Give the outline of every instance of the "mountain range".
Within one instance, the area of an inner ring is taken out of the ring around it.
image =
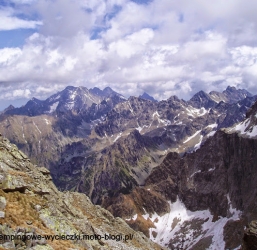
[[[94,204],[100,205],[114,215],[122,218],[135,230],[142,232],[153,241],[164,247],[171,249],[237,249],[241,246],[247,247],[251,245],[251,227],[256,219],[255,190],[256,142],[257,96],[251,94],[245,90],[228,87],[222,92],[212,91],[208,94],[203,91],[198,92],[188,102],[173,95],[166,100],[157,101],[144,92],[143,96],[126,98],[109,88],[103,90],[70,86],[42,101],[34,98],[21,108],[8,107],[0,116],[0,132],[32,159],[32,163],[49,170],[56,186],[63,191],[75,191],[86,194]],[[243,228],[248,225],[248,230]]]

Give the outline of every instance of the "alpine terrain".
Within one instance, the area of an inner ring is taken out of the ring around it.
[[[212,91],[208,93],[201,91],[197,93],[188,101],[172,96],[166,100],[157,101],[146,93],[138,97],[131,96],[127,99],[107,86],[104,90],[70,86],[44,100],[32,99],[21,108],[8,107],[0,116],[0,133],[13,143],[31,159],[32,163],[38,166],[38,171],[43,167],[60,191],[78,192],[82,194],[68,192],[67,195],[83,197],[88,196],[93,204],[102,206],[114,215],[123,218],[132,229],[142,232],[153,241],[169,249],[239,249],[243,247],[250,250],[255,234],[256,206],[255,201],[256,165],[257,111],[256,96],[243,89],[228,86],[223,92]]]

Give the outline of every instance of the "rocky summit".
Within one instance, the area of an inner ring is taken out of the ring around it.
[[[51,180],[50,171],[43,167],[37,167],[32,164],[25,154],[19,151],[17,147],[9,142],[9,140],[0,136],[0,249],[36,249],[40,250],[61,249],[150,249],[163,249],[151,241],[141,233],[136,232],[132,229],[120,218],[116,218],[109,212],[99,206],[93,205],[87,196],[81,193],[69,192],[59,192]],[[58,237],[53,240],[46,237],[54,237]]]

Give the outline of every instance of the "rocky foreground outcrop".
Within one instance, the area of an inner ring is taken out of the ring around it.
[[[83,194],[72,192],[59,192],[51,180],[50,172],[46,168],[42,167],[38,168],[32,164],[28,158],[12,144],[6,139],[0,136],[0,249],[109,249],[162,249],[158,245],[152,242],[141,233],[136,232],[129,227],[122,219],[116,218],[109,212],[99,206],[93,205],[87,196]],[[48,240],[47,236],[54,236],[58,238]],[[70,237],[63,240],[59,239],[69,235]],[[123,239],[127,237],[126,241]]]

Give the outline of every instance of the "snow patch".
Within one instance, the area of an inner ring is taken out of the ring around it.
[[[211,124],[206,127],[207,128],[212,128],[212,129],[217,127],[219,125],[216,123],[212,124]]]
[[[44,119],[47,125],[51,124],[51,122],[49,120],[45,119]]]
[[[197,109],[190,106],[189,108],[186,108],[186,110],[189,116],[190,115],[194,117],[197,117],[205,115],[207,112],[208,114],[208,110],[206,110],[203,106],[201,109]]]
[[[115,142],[121,137],[122,133],[123,132],[119,133],[119,135],[112,141]]]
[[[54,103],[50,106],[50,111],[49,109],[48,113],[51,113],[55,111],[59,103],[59,101]]]
[[[199,170],[195,172],[189,177],[192,178],[196,173],[200,173],[202,171],[200,170]]]
[[[41,135],[41,132],[38,127],[33,120],[33,123]]]
[[[134,113],[133,108],[131,106],[130,102],[128,100],[128,104],[129,110],[130,110],[133,115]]]
[[[136,218],[137,220],[138,214],[135,214],[134,216],[128,219],[124,219],[127,221],[134,220],[135,222]]]
[[[185,143],[189,141],[196,136],[202,131],[200,130],[198,131],[194,134],[191,136],[187,138],[188,139],[183,142],[184,143]]]
[[[195,151],[200,148],[202,141],[203,137],[201,134],[200,137],[199,143],[197,143],[194,147],[194,149]]]
[[[77,90],[74,91],[70,93],[73,93],[70,95],[70,99],[73,100],[74,100],[77,94]]]
[[[175,203],[168,202],[170,206],[170,212],[160,217],[156,212],[151,216],[147,213],[142,216],[147,220],[148,219],[152,221],[156,228],[150,228],[149,231],[151,240],[163,246],[167,246],[171,242],[175,248],[179,248],[182,240],[180,239],[184,239],[183,249],[188,249],[195,244],[200,240],[209,236],[212,236],[212,243],[208,249],[210,250],[225,249],[225,243],[223,239],[223,229],[226,224],[229,220],[236,220],[240,219],[241,211],[234,208],[233,209],[228,195],[228,204],[230,205],[229,210],[231,214],[229,218],[225,217],[219,217],[219,219],[212,223],[213,216],[209,210],[204,210],[192,212],[186,208],[182,201],[178,197]],[[193,220],[201,220],[202,222],[200,229],[195,228],[186,226],[187,230],[185,232],[185,222],[189,222]],[[201,231],[200,232],[199,236],[194,236],[197,229]],[[178,241],[173,241],[177,238],[181,240]],[[153,236],[153,232],[156,233],[156,237]]]
[[[246,129],[248,128],[248,124],[250,121],[249,117],[248,119],[242,122],[237,124],[237,125],[233,127],[226,131],[229,132],[237,132],[242,135],[245,135],[251,138],[256,137],[257,135],[257,127],[256,125],[251,127],[251,128]],[[245,130],[247,129],[247,131]]]
[[[75,103],[73,102],[69,102],[65,104],[65,106],[68,110],[72,110],[74,107]]]
[[[213,136],[216,132],[217,131],[212,131],[206,135],[208,136],[206,137],[210,137]]]

